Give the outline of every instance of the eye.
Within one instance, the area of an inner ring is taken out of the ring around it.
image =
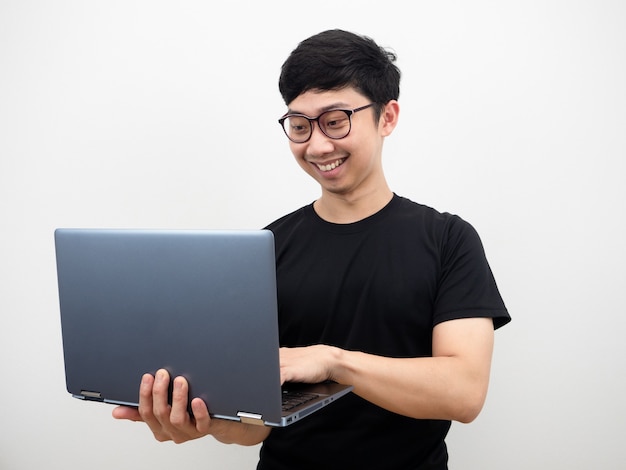
[[[348,116],[345,111],[339,110],[334,110],[328,112],[323,115],[320,119],[325,129],[332,130],[339,130],[343,129],[347,126],[349,126],[349,120]]]
[[[310,127],[310,123],[306,118],[297,116],[291,116],[286,119],[286,127],[291,134],[308,134]]]

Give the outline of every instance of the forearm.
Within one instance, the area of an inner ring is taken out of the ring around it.
[[[472,374],[462,359],[451,357],[434,357],[401,359],[381,357],[353,351],[334,350],[333,377],[337,382],[351,384],[355,387],[354,393],[379,406],[395,413],[419,419],[446,419],[469,423],[477,416],[483,405],[488,385],[488,374]]]
[[[424,419],[445,419],[467,422],[473,421],[481,410],[487,393],[493,348],[493,322],[486,317],[450,321],[437,325],[433,331],[433,357],[407,358],[391,358],[371,355],[359,352],[339,350],[331,351],[330,373],[337,382],[353,384],[355,392],[367,400],[391,411],[407,416]]]
[[[223,421],[214,419],[213,424],[217,429],[212,432],[213,437],[220,442],[226,444],[236,444],[244,446],[251,446],[256,445],[264,441],[269,435],[271,428],[264,426],[248,424],[231,421],[224,421],[218,424],[217,421]]]

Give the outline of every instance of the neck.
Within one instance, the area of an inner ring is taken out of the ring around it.
[[[333,223],[344,224],[357,222],[374,214],[379,211],[389,203],[393,197],[393,193],[385,184],[384,186],[365,194],[357,196],[351,195],[346,195],[324,192],[320,198],[314,202],[314,208],[316,212],[322,219]]]

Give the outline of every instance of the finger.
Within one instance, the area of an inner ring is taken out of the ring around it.
[[[152,411],[154,415],[162,425],[167,426],[169,425],[170,408],[171,408],[168,402],[169,384],[170,379],[169,374],[166,369],[159,369],[156,374],[152,388]]]
[[[191,408],[194,415],[195,423],[197,431],[203,435],[208,434],[210,430],[211,423],[211,419],[209,413],[206,403],[200,398],[194,398],[191,402]]]
[[[149,424],[155,421],[153,413],[153,399],[152,395],[153,391],[154,377],[150,374],[144,374],[141,381],[139,393],[139,402],[138,413],[145,422]]]
[[[122,419],[134,421],[143,421],[143,420],[137,408],[130,407],[126,406],[119,406],[113,409],[112,414],[113,418],[118,419]]]
[[[170,421],[173,426],[180,428],[190,423],[190,418],[187,407],[188,403],[188,385],[187,380],[183,377],[176,377],[173,383],[172,404],[170,414]]]

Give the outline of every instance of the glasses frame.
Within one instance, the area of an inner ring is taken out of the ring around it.
[[[313,132],[313,123],[316,122],[317,126],[324,135],[329,138],[335,140],[339,140],[348,136],[351,131],[352,121],[351,119],[353,114],[371,107],[375,105],[375,103],[369,103],[369,104],[353,109],[342,109],[340,108],[328,110],[313,118],[303,114],[297,113],[286,114],[279,119],[278,122],[283,130],[288,139],[295,143],[306,143],[311,139]],[[349,123],[349,127],[347,133],[341,137],[335,137],[328,135],[320,125],[319,120],[322,116],[330,112],[336,112],[341,111],[347,115]],[[284,121],[291,117],[300,117],[306,119],[310,124],[308,137],[303,140],[295,140],[289,135],[287,130],[284,125]]]

